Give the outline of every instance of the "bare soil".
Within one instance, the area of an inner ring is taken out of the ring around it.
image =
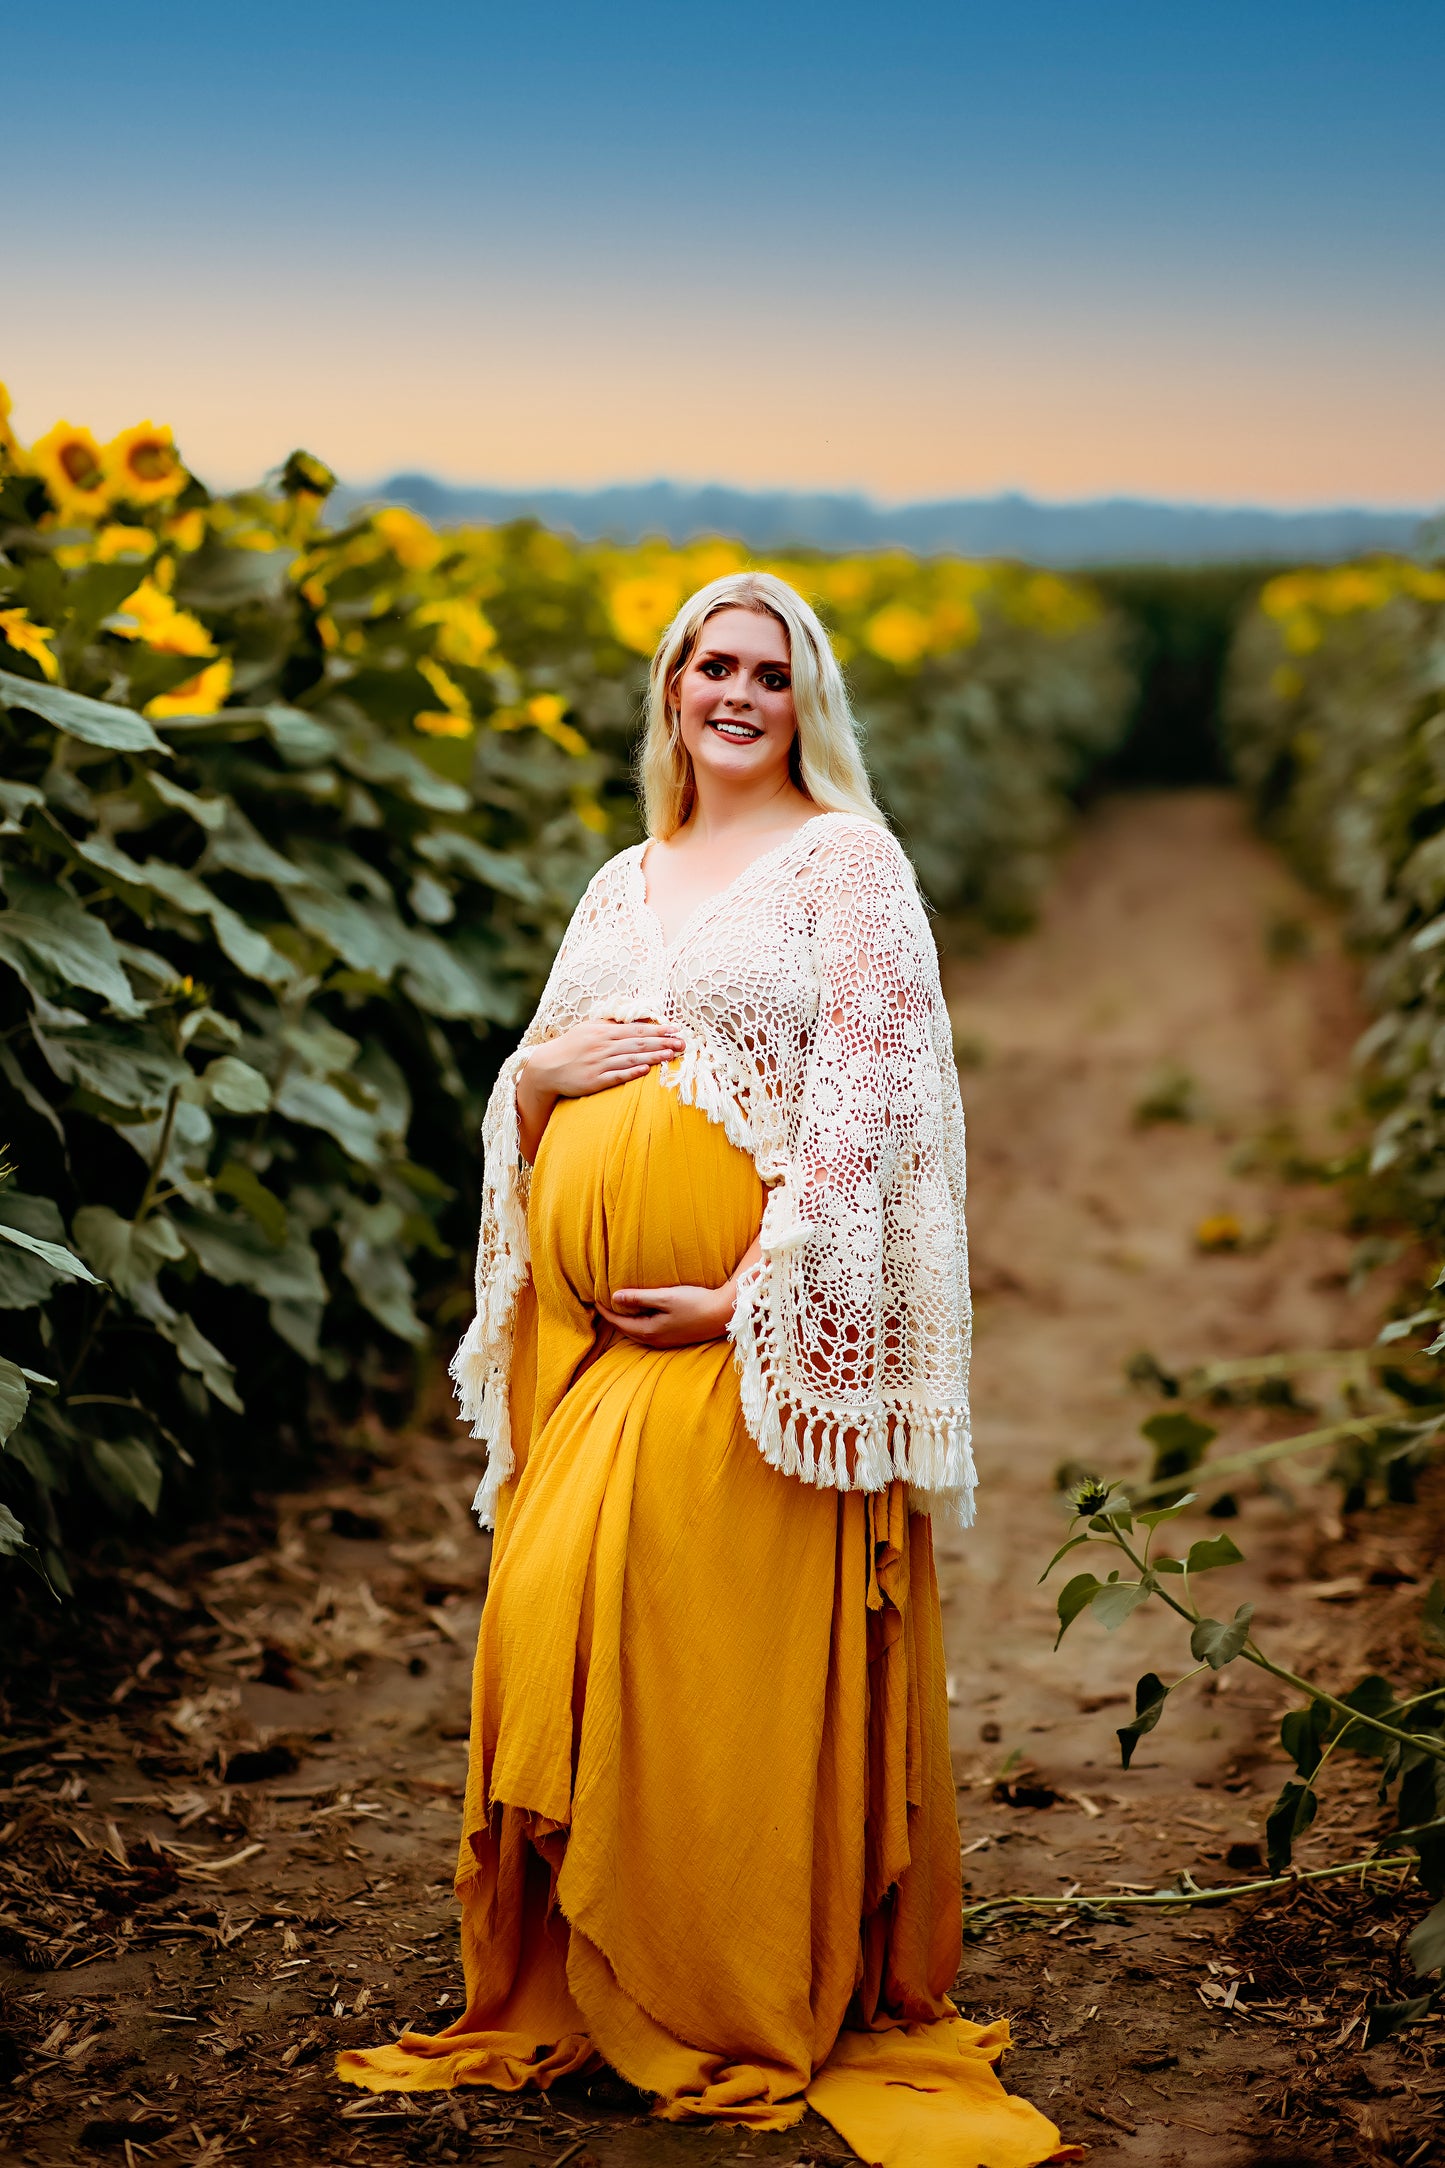
[[[366,2163],[461,2160],[543,2168],[851,2159],[815,2117],[780,2138],[658,2125],[617,2080],[532,2096],[362,2097],[332,2079],[333,2050],[448,2022],[461,1987],[450,1879],[466,1749],[467,1681],[488,1556],[465,1511],[477,1470],[439,1392],[426,1420],[402,1440],[364,1423],[318,1486],[212,1528],[162,1557],[115,1545],[62,1614],[28,1601],[8,1617],[0,1825],[0,2156],[17,2162]],[[1136,1427],[1153,1406],[1124,1376],[1142,1348],[1166,1366],[1298,1346],[1346,1346],[1370,1334],[1388,1290],[1379,1275],[1354,1289],[1339,1191],[1285,1180],[1291,1161],[1336,1150],[1358,999],[1328,916],[1296,889],[1223,793],[1107,800],[1084,822],[1037,933],[947,964],[971,1125],[980,1527],[939,1539],[968,1900],[1077,1890],[1117,1900],[1171,1886],[1182,1869],[1207,1886],[1262,1874],[1262,1820],[1285,1772],[1274,1741],[1282,1699],[1241,1665],[1187,1689],[1122,1773],[1113,1736],[1141,1672],[1188,1669],[1181,1633],[1146,1610],[1108,1638],[1086,1617],[1054,1655],[1054,1589],[1035,1584],[1067,1521],[1053,1477],[1063,1462],[1124,1475],[1144,1464]],[[968,1942],[958,1995],[969,2015],[1013,2019],[1007,2082],[1036,2099],[1097,2162],[1244,2168],[1333,2161],[1424,2168],[1442,2162],[1438,2023],[1363,2050],[1363,2010],[1409,1986],[1400,1948],[1419,1898],[1324,1882],[1224,1907],[1052,1914],[991,1926]],[[1332,1684],[1395,1653],[1445,1508],[1337,1519],[1334,1487],[1289,1478],[1239,1494],[1228,1526],[1248,1561],[1220,1579],[1230,1605],[1252,1598],[1272,1647]],[[1364,1779],[1350,1779],[1299,1855],[1302,1864],[1355,1856],[1381,1825]],[[1225,1414],[1222,1447],[1263,1435],[1259,1410]]]

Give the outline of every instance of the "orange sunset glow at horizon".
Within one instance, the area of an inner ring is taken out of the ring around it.
[[[916,360],[906,373],[868,354],[819,370],[787,352],[741,374],[716,360],[600,353],[582,389],[569,356],[460,349],[411,363],[372,342],[357,363],[315,349],[272,372],[194,353],[27,355],[23,334],[1,356],[23,436],[36,436],[60,415],[107,435],[142,414],[168,420],[191,465],[216,487],[252,482],[303,443],[357,484],[400,471],[423,471],[447,482],[582,487],[655,478],[828,492],[858,490],[883,502],[990,495],[1013,489],[1051,501],[1120,495],[1215,504],[1428,506],[1445,495],[1445,447],[1434,429],[1435,385],[1405,369],[1365,393],[1349,368],[1222,379],[1211,367],[1161,370],[1145,360],[1128,376],[1107,362],[1085,371],[1066,352]]]

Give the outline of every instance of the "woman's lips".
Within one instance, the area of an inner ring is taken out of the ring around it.
[[[755,742],[763,735],[762,731],[753,726],[731,719],[711,719],[707,725],[730,742],[741,744]]]

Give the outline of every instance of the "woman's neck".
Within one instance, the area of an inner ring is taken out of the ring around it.
[[[706,847],[727,845],[730,840],[784,831],[800,826],[820,810],[789,778],[765,791],[722,791],[694,777],[694,802],[685,822],[671,841],[686,837],[689,842]]]

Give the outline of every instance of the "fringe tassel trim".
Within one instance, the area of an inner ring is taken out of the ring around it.
[[[681,1102],[693,1106],[715,1125],[721,1127],[731,1143],[756,1161],[756,1156],[750,1124],[736,1093],[717,1073],[701,1043],[694,1038],[688,1042],[679,1060],[660,1069],[659,1078],[666,1088],[676,1091]]]
[[[494,1527],[497,1496],[515,1468],[510,1421],[510,1377],[516,1303],[531,1264],[527,1217],[530,1172],[522,1158],[516,1108],[516,1078],[526,1054],[520,1049],[502,1065],[483,1126],[484,1167],[483,1204],[476,1273],[476,1312],[450,1366],[462,1421],[489,1447],[486,1467],[472,1504],[483,1529]]]
[[[864,1409],[789,1391],[780,1354],[772,1257],[765,1248],[763,1259],[743,1277],[729,1335],[733,1344],[745,1425],[765,1460],[782,1473],[822,1488],[880,1490],[896,1479],[908,1483],[914,1510],[939,1510],[965,1528],[974,1522],[976,1477],[967,1404],[936,1401],[919,1405],[879,1400]]]

